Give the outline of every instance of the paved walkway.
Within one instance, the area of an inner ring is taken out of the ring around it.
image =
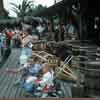
[[[0,98],[19,98],[20,96],[20,98],[24,96],[22,95],[23,93],[22,89],[20,87],[16,86],[14,86],[14,83],[16,79],[18,76],[19,75],[13,74],[9,74],[5,72],[2,71],[5,70],[7,68],[11,68],[18,67],[18,61],[20,54],[20,49],[12,49],[12,51],[8,59],[1,69],[0,70]]]

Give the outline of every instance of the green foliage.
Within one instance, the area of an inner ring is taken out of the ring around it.
[[[25,16],[30,14],[31,9],[34,5],[34,2],[33,1],[23,0],[22,3],[23,4],[16,5],[18,4],[10,3],[13,7],[12,6],[12,11],[14,11],[17,15],[17,17],[22,17],[23,18]]]
[[[18,17],[24,18],[24,16],[30,16],[35,13],[45,9],[48,7],[44,6],[43,6],[40,4],[37,6],[34,5],[34,1],[23,0],[22,2],[23,3],[18,5],[14,3],[9,3],[12,5],[12,9],[11,10],[15,12],[17,14],[17,18]]]
[[[40,12],[41,11],[47,8],[46,6],[42,6],[40,3],[38,6],[34,6],[34,8],[32,8],[32,13]]]

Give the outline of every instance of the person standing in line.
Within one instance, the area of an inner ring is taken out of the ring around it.
[[[61,30],[60,28],[61,34],[61,41],[65,41],[64,40],[65,28],[64,24],[62,22],[61,26]]]
[[[32,36],[37,37],[39,39],[40,39],[40,35],[37,29],[38,23],[39,22],[32,22]]]
[[[59,41],[59,27],[61,26],[57,25],[55,27],[55,36],[54,37],[56,42]]]
[[[69,39],[70,39],[74,40],[78,38],[78,31],[73,21],[71,20],[73,19],[69,19],[69,23],[67,24],[66,29]]]
[[[27,29],[28,30],[22,33],[23,36],[22,37],[20,37],[20,40],[21,40],[21,48],[22,48],[21,56],[20,56],[20,63],[22,64],[23,63],[24,64],[23,62],[23,58],[24,60],[27,61],[28,58],[32,55],[32,41],[33,41],[33,36],[31,35],[31,30],[30,29]],[[25,58],[25,59],[24,58]],[[21,60],[22,59],[22,60]],[[21,62],[22,62],[22,63]]]

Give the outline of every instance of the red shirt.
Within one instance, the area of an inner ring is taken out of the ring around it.
[[[11,39],[13,37],[14,33],[12,32],[7,32],[7,37]]]

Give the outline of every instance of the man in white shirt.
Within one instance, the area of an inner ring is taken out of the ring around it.
[[[36,29],[37,29],[41,38],[43,36],[43,32],[45,29],[45,27],[41,24],[39,24],[39,27],[38,25]]]

